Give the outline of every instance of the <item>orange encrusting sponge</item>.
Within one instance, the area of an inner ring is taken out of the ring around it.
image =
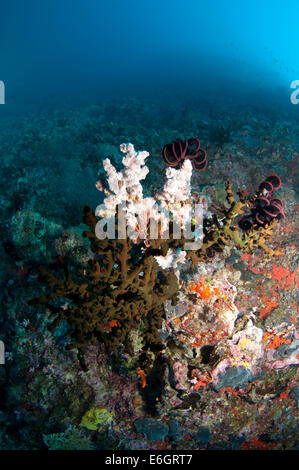
[[[213,295],[219,295],[219,289],[217,288],[212,287],[207,283],[205,283],[204,279],[200,278],[194,283],[189,286],[191,291],[197,293],[201,299],[208,299]]]

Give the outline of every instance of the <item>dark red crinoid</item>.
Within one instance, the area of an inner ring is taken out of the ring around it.
[[[273,192],[281,187],[281,181],[279,176],[271,174],[259,186],[256,195],[250,214],[241,218],[238,223],[240,228],[245,231],[250,230],[253,224],[257,224],[259,226],[264,226],[269,223],[275,218],[279,220],[286,217],[283,211],[284,204],[279,197],[273,197]]]
[[[206,151],[200,147],[200,141],[196,138],[191,138],[186,141],[182,140],[169,144],[165,145],[162,152],[163,157],[167,165],[176,168],[180,168],[182,165],[184,160],[190,159],[194,170],[197,171],[202,171],[206,168],[207,164],[207,158]]]
[[[267,179],[266,177],[265,182],[267,182],[271,184],[274,190],[276,190],[280,189],[281,185],[281,180],[279,176],[277,175],[272,174],[272,175],[267,176]]]

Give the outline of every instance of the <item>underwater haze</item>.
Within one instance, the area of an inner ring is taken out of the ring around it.
[[[85,100],[91,102],[97,97],[120,95],[126,93],[152,94],[177,93],[184,94],[201,92],[214,94],[215,99],[228,92],[230,99],[237,99],[240,95],[250,100],[265,93],[269,101],[287,100],[291,82],[299,77],[299,61],[296,47],[297,41],[298,3],[294,0],[266,0],[262,1],[214,0],[207,2],[200,0],[188,0],[184,2],[176,0],[153,1],[121,0],[102,1],[98,0],[58,0],[46,1],[28,0],[14,0],[1,3],[0,29],[1,64],[1,78],[6,86],[6,110],[1,109],[2,115],[10,109],[31,106],[37,103],[49,104],[54,100],[70,99],[74,104]]]
[[[99,463],[141,466],[151,453],[151,464],[203,463],[200,450],[218,451],[299,450],[298,406],[299,402],[298,262],[299,237],[299,107],[298,0],[1,0],[0,11],[0,459],[3,451],[96,450]]]

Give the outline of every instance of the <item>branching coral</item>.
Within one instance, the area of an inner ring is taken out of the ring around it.
[[[270,239],[273,235],[273,229],[278,222],[279,218],[269,217],[265,223],[261,224],[256,221],[246,225],[244,224],[245,214],[250,209],[253,213],[253,208],[255,204],[259,193],[255,194],[250,198],[246,197],[243,191],[239,190],[237,194],[238,200],[234,194],[229,181],[226,181],[226,187],[227,201],[230,207],[222,209],[222,216],[214,216],[210,219],[204,221],[204,235],[202,247],[198,252],[189,253],[192,260],[193,266],[198,262],[204,259],[211,258],[217,253],[223,251],[225,246],[230,246],[233,244],[245,251],[252,252],[254,248],[261,248],[271,255],[279,253],[272,250],[266,245],[266,241]],[[240,215],[243,223],[240,223]]]
[[[89,207],[84,208],[84,223],[90,228],[82,234],[89,240],[92,256],[87,265],[77,272],[67,266],[61,255],[52,269],[63,273],[63,277],[47,271],[43,266],[39,266],[40,279],[47,285],[48,292],[37,299],[32,300],[30,304],[41,303],[47,306],[53,318],[51,329],[55,328],[62,320],[66,320],[72,327],[73,342],[69,348],[77,348],[80,361],[84,368],[84,346],[91,343],[104,343],[107,350],[117,356],[121,347],[129,355],[134,355],[131,331],[140,330],[143,340],[143,350],[140,354],[139,368],[149,375],[153,356],[164,347],[159,336],[164,314],[164,305],[167,300],[175,305],[179,287],[179,272],[186,260],[191,260],[193,267],[199,261],[210,258],[217,252],[221,252],[225,246],[234,244],[243,249],[252,250],[256,245],[266,249],[264,241],[271,236],[271,228],[276,221],[260,226],[255,224],[247,230],[242,230],[238,224],[238,217],[253,206],[253,200],[245,197],[243,192],[238,191],[238,201],[232,192],[230,182],[226,183],[228,208],[224,208],[222,217],[205,218],[203,228],[203,243],[198,251],[182,251],[186,239],[174,236],[174,225],[190,222],[191,214],[184,204],[192,202],[191,191],[192,160],[185,159],[179,169],[169,168],[166,173],[166,184],[156,197],[163,207],[172,212],[172,218],[167,220],[164,212],[159,212],[155,207],[155,198],[144,198],[141,182],[148,172],[145,162],[148,152],[136,152],[132,144],[122,144],[121,151],[126,154],[123,160],[124,169],[118,173],[108,159],[103,162],[107,174],[109,190],[99,186],[99,190],[104,190],[106,197],[103,205],[97,208],[95,215]],[[116,237],[99,237],[98,224],[114,217]],[[125,236],[118,237],[122,230],[116,207],[123,202],[127,229]],[[157,222],[157,237],[148,237],[148,230],[152,218]],[[58,298],[69,301],[63,306],[57,302]],[[163,229],[168,221],[168,232],[165,238]],[[205,286],[206,294],[211,289]],[[200,150],[196,147],[192,155]]]
[[[166,254],[168,249],[172,244],[172,240],[154,240],[149,248],[145,252],[140,249],[134,251],[134,243],[128,238],[121,240],[98,240],[95,235],[95,230],[97,219],[90,209],[85,207],[84,220],[91,230],[84,232],[84,236],[89,238],[94,256],[89,262],[89,266],[80,273],[81,277],[71,274],[62,257],[58,257],[58,262],[54,268],[62,268],[65,277],[62,279],[46,271],[44,267],[39,266],[40,279],[48,286],[50,292],[30,303],[43,303],[47,306],[55,318],[51,326],[53,330],[62,320],[66,320],[74,327],[73,336],[75,341],[71,347],[78,349],[80,359],[83,366],[83,351],[86,344],[99,342],[105,344],[108,351],[118,354],[118,348],[123,345],[126,351],[133,354],[130,342],[130,332],[139,325],[144,331],[144,339],[145,349],[156,350],[160,348],[159,328],[161,328],[163,309],[163,304],[167,299],[175,301],[178,288],[178,283],[173,268],[168,269],[167,277],[160,269],[154,256]],[[64,307],[58,307],[51,304],[52,299],[59,298],[68,298],[72,303]]]

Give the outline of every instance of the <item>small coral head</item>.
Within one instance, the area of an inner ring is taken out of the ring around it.
[[[206,151],[200,147],[200,141],[196,138],[191,138],[185,141],[181,140],[165,145],[163,149],[162,154],[166,164],[171,167],[178,168],[182,167],[183,160],[190,159],[194,170],[197,171],[202,171],[206,168],[207,164],[207,160]]]

